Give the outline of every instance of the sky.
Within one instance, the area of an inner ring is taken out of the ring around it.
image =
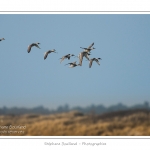
[[[71,107],[78,106],[85,107],[92,104],[97,105],[101,104],[105,106],[113,105],[118,103],[122,103],[128,106],[144,103],[146,101],[150,102],[150,19],[150,15],[143,14],[58,14],[0,14],[0,18],[1,22],[0,27],[0,38],[5,38],[5,40],[0,42],[0,107],[24,107],[31,108],[41,105],[47,108],[54,109],[61,105],[67,104]],[[102,58],[99,66],[95,61],[90,69],[89,67],[89,63],[84,57],[82,65],[72,68],[65,64],[76,61],[78,62],[78,58],[72,56],[69,60],[65,59],[61,64],[59,58],[67,54],[72,54],[77,55],[84,50],[79,47],[87,47],[93,42],[96,49],[92,50],[90,58],[98,57]],[[40,49],[33,47],[30,53],[27,53],[28,44],[39,42]],[[55,48],[58,53],[50,53],[45,61],[44,59],[44,52]]]

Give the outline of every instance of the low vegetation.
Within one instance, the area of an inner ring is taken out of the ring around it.
[[[23,115],[6,115],[0,116],[0,135],[7,136],[17,135],[18,136],[24,135],[29,136],[77,136],[114,136],[149,136],[150,134],[150,120],[149,111],[143,110],[132,110],[130,111],[122,111],[107,113],[99,115],[97,115],[93,112],[92,112],[88,114],[84,114],[76,111],[65,113],[46,115],[29,114]]]

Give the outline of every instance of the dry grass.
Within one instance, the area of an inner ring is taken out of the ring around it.
[[[100,136],[98,135],[107,136],[130,136],[134,135],[137,136],[149,136],[150,134],[150,123],[149,112],[148,112],[144,110],[138,110],[134,111],[123,111],[98,115],[91,114],[87,115],[77,112],[73,112],[57,114],[49,115],[34,115],[34,114],[18,116],[9,115],[5,116],[0,116],[0,127],[1,125],[0,131],[0,135],[14,135],[43,136],[77,136],[75,135],[82,136]],[[5,129],[1,127],[7,126],[9,127],[10,125],[17,126],[26,126],[26,128],[24,129]],[[10,131],[15,131],[18,133],[11,134],[7,132]],[[18,131],[23,131],[19,134]],[[6,132],[3,131],[5,130]]]

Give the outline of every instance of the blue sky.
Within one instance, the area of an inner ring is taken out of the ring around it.
[[[106,106],[119,103],[120,102],[129,106],[135,104],[150,100],[150,19],[150,15],[135,14],[137,15],[101,14],[85,14],[76,15],[78,14],[60,14],[54,15],[50,14],[44,15],[39,14],[33,15],[22,14],[18,15],[9,14],[1,14],[0,17],[1,22],[0,27],[0,38],[5,38],[6,40],[0,42],[0,105],[10,107],[14,106],[21,107],[28,107],[30,108],[42,105],[46,107],[55,109],[57,106],[67,104],[71,107],[76,106],[80,106],[85,107],[92,104],[102,104]],[[88,47],[93,42],[96,49],[92,51],[90,58],[97,57],[101,57],[100,66],[94,62],[91,69],[88,66],[88,61],[84,58],[82,67],[70,68],[64,64],[78,60],[72,57],[70,60],[65,60],[60,64],[59,58],[69,53],[77,55],[83,50],[79,47]],[[28,45],[35,42],[40,42],[40,49],[33,47],[30,53],[27,53],[27,49]],[[45,61],[44,59],[44,52],[54,48],[59,54],[51,53]]]

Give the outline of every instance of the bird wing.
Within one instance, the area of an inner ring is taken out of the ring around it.
[[[44,59],[46,59],[49,53],[49,51],[48,51],[44,53]]]
[[[79,47],[86,50],[88,48]]]
[[[89,49],[94,45],[94,41],[93,43],[86,49]]]
[[[94,59],[90,59],[89,66],[89,68],[91,68],[93,60]]]
[[[60,64],[65,58],[65,57],[64,55],[61,59]]]
[[[83,53],[82,51],[79,55],[79,62],[80,66],[82,66],[83,54]]]
[[[4,38],[1,38],[0,41],[5,40]]]
[[[29,53],[31,50],[32,44],[28,46],[27,52]]]

